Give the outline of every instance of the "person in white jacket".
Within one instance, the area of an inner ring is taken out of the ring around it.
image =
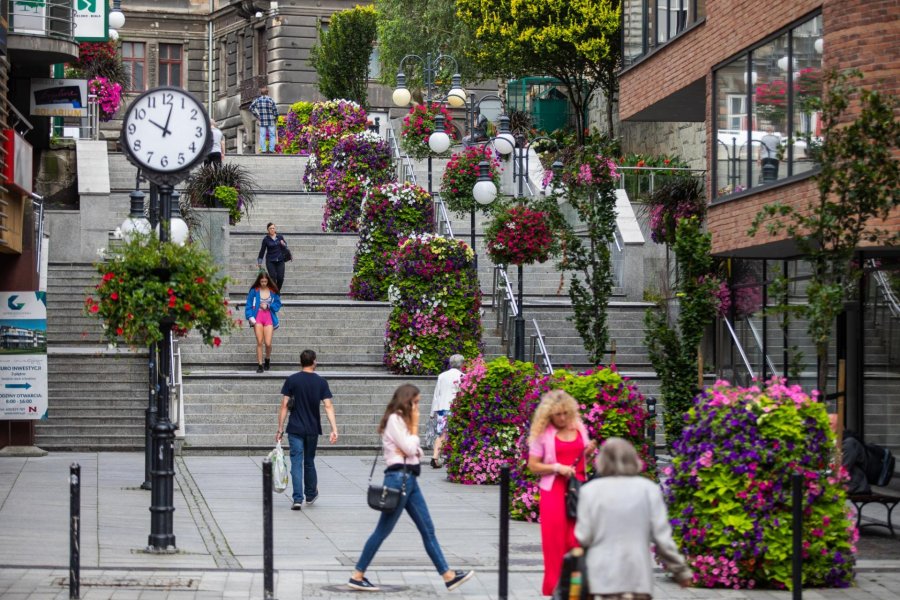
[[[602,446],[595,465],[600,476],[582,486],[579,496],[575,537],[586,552],[587,580],[591,595],[601,595],[604,599],[631,598],[638,600],[650,600],[653,587],[653,560],[650,549],[651,541],[656,545],[656,553],[682,587],[686,587],[692,582],[693,576],[672,537],[672,532],[663,496],[658,484],[640,475],[642,464],[632,444],[621,438],[610,438]]]
[[[441,467],[440,454],[441,449],[447,437],[446,428],[452,402],[458,392],[463,374],[460,368],[466,359],[460,354],[454,354],[448,358],[448,369],[439,375],[436,383],[431,410],[431,417],[435,422],[435,437],[432,458],[430,463],[431,467],[436,469]]]
[[[396,509],[390,512],[382,512],[376,527],[368,539],[348,583],[349,588],[361,591],[380,591],[378,587],[365,577],[365,572],[381,545],[390,534],[404,510],[409,514],[421,535],[426,551],[449,591],[454,590],[472,577],[475,571],[450,570],[436,537],[433,523],[423,494],[417,480],[421,470],[420,460],[423,455],[418,434],[420,391],[415,385],[405,384],[397,388],[378,426],[378,431],[381,435],[386,467],[384,485],[392,488],[405,490]]]

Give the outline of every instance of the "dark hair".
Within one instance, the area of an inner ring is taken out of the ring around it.
[[[316,352],[310,349],[306,349],[300,353],[300,363],[301,367],[308,367],[313,366],[316,360]]]
[[[387,422],[390,416],[395,413],[401,416],[409,429],[412,429],[413,400],[420,395],[420,389],[411,384],[403,384],[395,390],[392,398],[387,407],[378,427],[377,431],[380,435],[384,432]]]
[[[266,224],[266,230],[269,230],[267,229],[275,224],[271,222],[270,222]]]
[[[273,279],[265,270],[260,270],[251,288],[259,288],[261,284],[261,279],[265,277],[267,280],[267,286],[270,291],[277,294],[279,290],[277,285]]]

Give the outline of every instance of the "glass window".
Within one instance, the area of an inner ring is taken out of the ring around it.
[[[747,169],[743,167],[749,154],[748,107],[747,57],[744,56],[717,71],[715,77],[716,109],[715,122],[717,138],[717,152],[714,164],[716,183],[715,187],[720,195],[741,191],[747,188]]]
[[[142,91],[146,89],[145,70],[145,44],[142,42],[122,42],[121,47],[123,65],[125,69],[127,80],[126,91]]]
[[[705,0],[622,0],[622,26],[623,64],[627,67],[643,56],[672,39],[691,25],[705,16]]]
[[[159,44],[159,85],[182,86],[182,46],[178,44]]]
[[[813,169],[814,165],[807,151],[807,136],[813,143],[819,134],[819,116],[815,108],[822,90],[822,19],[819,15],[767,41],[714,72],[716,100],[714,120],[718,152],[712,167],[715,171],[715,194],[720,196],[775,182]]]
[[[378,80],[381,76],[380,51],[378,45],[374,45],[370,54],[368,68],[368,76],[370,80]]]
[[[224,37],[219,44],[218,62],[219,88],[219,93],[224,95],[227,91],[227,41]]]

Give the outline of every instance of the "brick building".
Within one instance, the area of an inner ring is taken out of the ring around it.
[[[803,302],[805,265],[796,247],[785,237],[747,236],[750,222],[763,206],[777,200],[803,208],[819,196],[813,178],[817,169],[806,152],[805,135],[820,135],[819,115],[810,107],[809,98],[820,94],[822,74],[832,69],[860,68],[866,85],[876,85],[883,91],[897,96],[900,86],[900,4],[895,0],[800,0],[778,3],[713,0],[623,0],[624,69],[620,81],[620,117],[623,122],[703,122],[706,133],[706,186],[709,203],[708,223],[715,255],[728,258],[734,287],[773,305],[771,283],[778,273],[791,277],[791,301]],[[900,313],[896,301],[898,253],[890,248],[859,248],[860,258],[872,267],[860,286],[861,296],[836,324],[833,357],[844,360],[847,368],[847,427],[863,432],[868,439],[900,449],[900,411],[895,380],[900,371],[897,342]],[[817,366],[802,323],[781,327],[778,319],[757,312],[732,319],[735,335],[722,338],[718,366],[765,376],[792,372],[790,363],[800,362],[800,381],[814,383]],[[900,211],[895,210],[891,219],[878,225],[896,231],[900,225]],[[831,362],[829,392],[836,388],[836,361]],[[745,357],[734,350],[742,343]],[[805,360],[796,350],[806,348]]]

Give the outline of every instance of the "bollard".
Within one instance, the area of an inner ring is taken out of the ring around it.
[[[272,483],[272,462],[266,457],[263,461],[263,531],[264,559],[263,565],[264,573],[264,596],[266,600],[274,599],[273,549],[273,516]]]
[[[80,465],[73,462],[70,468],[70,554],[69,577],[69,599],[80,599]]]
[[[498,596],[500,600],[507,600],[508,596],[509,545],[509,501],[510,467],[507,463],[500,466],[500,508],[499,553],[498,576]]]
[[[802,502],[802,491],[803,477],[798,474],[791,475],[792,501],[792,600],[801,600],[802,596],[802,515],[803,511]]]
[[[656,458],[656,435],[657,405],[657,401],[655,397],[649,396],[646,401],[647,402],[648,418],[648,429],[647,436],[649,440],[649,449],[651,457],[654,459]]]

